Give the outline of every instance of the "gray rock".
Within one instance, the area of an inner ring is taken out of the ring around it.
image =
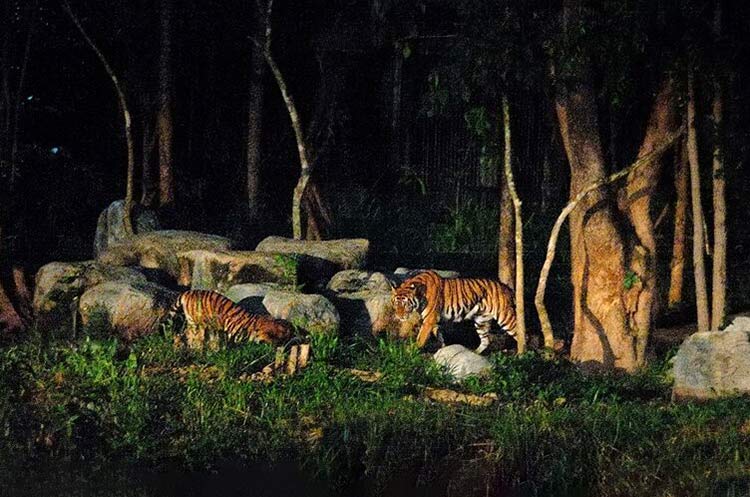
[[[733,329],[728,331],[710,332],[699,332],[692,335],[685,340],[673,360],[673,374],[674,378],[673,399],[678,400],[692,399],[701,400],[740,394],[750,394],[750,330]],[[736,326],[744,325],[744,321],[739,321]]]
[[[434,354],[434,360],[439,364],[446,367],[455,380],[460,381],[472,376],[480,376],[488,373],[491,369],[491,363],[484,357],[479,355],[459,344],[454,344],[442,348]]]
[[[180,268],[178,282],[184,285],[189,285],[194,289],[215,290],[222,291],[235,284],[271,282],[286,286],[296,286],[298,279],[298,265],[295,259],[285,254],[276,254],[264,252],[248,251],[206,250],[191,250],[177,254]]]
[[[232,286],[225,291],[224,295],[250,312],[256,314],[266,314],[268,313],[263,304],[263,299],[268,292],[274,290],[283,290],[282,286],[274,283],[247,283]]]
[[[84,328],[101,328],[97,331],[110,331],[126,341],[130,341],[158,330],[159,324],[166,316],[179,294],[154,283],[131,283],[114,281],[104,283],[91,287],[80,297],[79,311]]]
[[[95,261],[84,261],[80,262],[52,262],[41,267],[38,271],[35,278],[36,284],[33,301],[33,307],[36,324],[42,329],[70,328],[76,308],[76,299],[81,296],[86,289],[105,282],[120,281],[135,284],[147,282],[147,277],[139,270],[132,268],[111,266]]]
[[[402,322],[396,319],[391,302],[391,285],[387,276],[383,273],[359,270],[345,270],[335,274],[328,283],[326,295],[334,304],[341,314],[342,327],[353,334],[366,335],[375,335],[386,334],[393,337],[405,338],[413,335],[415,324],[412,320]]]
[[[750,316],[736,316],[733,320],[723,331],[750,331]]]
[[[312,294],[304,294],[286,291],[272,290],[267,293],[263,300],[263,305],[271,316],[278,319],[283,319],[311,333],[319,333],[334,334],[338,332],[340,323],[339,313],[332,303],[322,295]]]
[[[365,239],[345,239],[318,241],[295,240],[281,237],[270,236],[261,241],[256,248],[257,251],[288,254],[295,254],[300,261],[304,280],[313,282],[330,278],[334,273],[347,269],[360,269],[366,264],[369,248],[369,241]]]
[[[326,286],[327,290],[337,293],[351,293],[363,291],[367,291],[384,293],[386,292],[390,293],[392,287],[387,276],[383,273],[354,269],[337,272],[331,279]]]
[[[411,269],[403,267],[398,267],[393,274],[397,281],[401,282],[408,278],[421,272],[430,270],[435,272],[443,278],[456,278],[460,277],[460,273],[454,270],[436,269],[423,268],[419,269]]]
[[[125,229],[124,216],[124,200],[118,200],[111,203],[107,208],[103,210],[98,219],[95,237],[94,248],[94,257],[96,257],[111,245],[126,239],[128,236]],[[155,212],[136,205],[133,211],[132,216],[135,232],[140,233],[159,230],[160,226],[158,219]]]
[[[163,230],[139,234],[109,246],[107,250],[97,257],[100,262],[116,266],[141,266],[145,268],[160,269],[174,279],[179,279],[181,275],[179,262],[177,257],[179,253],[194,250],[206,250],[219,251],[232,249],[232,241],[224,237],[189,231]]]

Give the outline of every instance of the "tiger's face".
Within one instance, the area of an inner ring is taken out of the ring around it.
[[[407,280],[398,287],[393,289],[391,300],[395,313],[397,319],[401,321],[406,321],[411,313],[415,311],[419,311],[421,299],[420,293],[422,289],[422,285]]]
[[[269,343],[282,344],[290,339],[293,335],[293,328],[288,322],[277,319],[269,319],[258,329],[256,340]]]

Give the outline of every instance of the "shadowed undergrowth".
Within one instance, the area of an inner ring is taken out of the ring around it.
[[[0,489],[26,478],[39,468],[83,463],[89,468],[180,468],[193,471],[220,469],[227,464],[276,466],[290,461],[328,489],[340,492],[403,495],[393,488],[399,480],[432,495],[478,495],[510,489],[521,495],[726,495],[747,491],[750,468],[750,401],[733,399],[700,405],[671,405],[665,363],[659,363],[635,376],[585,376],[565,361],[548,361],[530,353],[520,358],[500,354],[492,356],[493,372],[486,378],[469,380],[461,389],[471,394],[496,393],[498,401],[487,407],[438,404],[421,396],[423,386],[449,387],[446,374],[411,345],[382,341],[374,345],[319,336],[312,343],[317,355],[310,367],[294,377],[278,377],[267,383],[249,381],[249,376],[274,360],[274,349],[258,343],[216,352],[174,350],[170,331],[143,339],[128,349],[114,339],[85,337],[76,342],[32,340],[0,351],[0,479]],[[351,375],[348,367],[384,373],[378,381],[367,383]]]

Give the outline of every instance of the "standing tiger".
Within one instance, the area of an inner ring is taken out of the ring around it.
[[[172,312],[177,313],[181,308],[184,313],[186,321],[186,327],[184,338],[190,348],[199,348],[205,345],[213,345],[217,343],[237,343],[253,341],[277,344],[287,341],[292,335],[293,330],[288,322],[263,315],[251,314],[228,298],[214,291],[196,290],[191,290],[183,293],[179,296],[172,308]]]
[[[488,279],[454,278],[443,278],[433,271],[426,271],[409,278],[392,291],[392,300],[397,318],[403,321],[413,311],[419,312],[423,320],[417,339],[417,346],[423,347],[431,334],[436,335],[442,344],[442,338],[439,333],[438,326],[439,321],[454,321],[473,320],[481,342],[475,352],[481,353],[488,347],[491,322],[495,321],[511,336],[515,336],[516,316],[513,293],[510,288],[496,281]]]

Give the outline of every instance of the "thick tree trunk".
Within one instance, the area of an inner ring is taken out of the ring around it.
[[[638,365],[634,339],[629,328],[622,292],[625,275],[625,247],[615,224],[605,191],[596,190],[582,200],[579,207],[570,214],[570,224],[574,318],[574,333],[570,357],[578,362],[597,364],[606,368],[619,368],[632,372]],[[557,97],[556,107],[562,138],[571,169],[570,198],[574,197],[593,181],[600,181],[606,177],[599,135],[594,93],[588,85],[580,83],[576,89]]]
[[[173,23],[173,0],[160,0],[160,33],[159,80],[159,106],[157,119],[159,161],[159,202],[162,207],[171,207],[175,201],[173,151],[174,135],[173,84],[172,53]]]
[[[500,181],[500,206],[499,227],[498,250],[498,277],[501,282],[512,287],[514,286],[516,270],[516,262],[514,232],[515,233],[513,204],[509,190],[507,180],[502,173]]]
[[[712,110],[714,130],[714,141],[712,173],[714,224],[714,238],[712,274],[712,287],[711,329],[715,331],[720,329],[726,319],[727,251],[726,205],[726,183],[723,159],[722,141],[723,121],[723,87],[721,75],[716,74]],[[721,3],[718,2],[715,14],[714,29],[714,35],[717,39],[721,34]]]
[[[524,293],[523,237],[522,226],[522,203],[516,191],[512,169],[511,140],[511,126],[509,106],[507,96],[503,96],[503,101],[502,105],[503,111],[504,137],[504,176],[506,181],[507,189],[512,200],[512,205],[514,213],[514,222],[515,230],[514,234],[515,250],[515,298],[517,323],[516,328],[517,353],[522,355],[526,350],[525,306]]]
[[[625,187],[621,194],[620,208],[627,216],[635,232],[636,237],[635,246],[631,249],[628,267],[634,274],[634,280],[625,293],[626,306],[629,317],[629,325],[636,338],[636,357],[639,363],[643,363],[647,342],[658,300],[658,288],[656,276],[657,248],[654,225],[651,215],[652,200],[662,168],[661,156],[656,156],[649,164],[634,170],[629,175]],[[652,155],[653,151],[680,126],[676,111],[676,102],[671,78],[667,78],[662,84],[652,107],[644,137],[638,152],[637,160]]]
[[[688,137],[687,144],[690,167],[690,175],[693,222],[693,259],[697,314],[699,331],[708,331],[710,326],[704,257],[704,231],[700,184],[700,174],[695,119],[695,102],[693,74],[691,69],[688,78],[688,102],[687,106],[688,122]]]
[[[688,186],[689,173],[688,168],[687,147],[683,139],[675,150],[674,180],[676,195],[674,221],[674,229],[672,249],[672,256],[670,266],[670,283],[668,297],[669,308],[673,308],[683,302],[683,295],[685,264],[687,253],[686,235],[687,231],[687,210],[689,193]]]
[[[149,110],[142,106],[142,130],[143,134],[142,138],[141,161],[142,172],[141,177],[141,204],[146,207],[152,209],[158,206],[159,196],[159,191],[158,174],[152,157],[156,140],[157,132],[152,123],[153,116]]]

